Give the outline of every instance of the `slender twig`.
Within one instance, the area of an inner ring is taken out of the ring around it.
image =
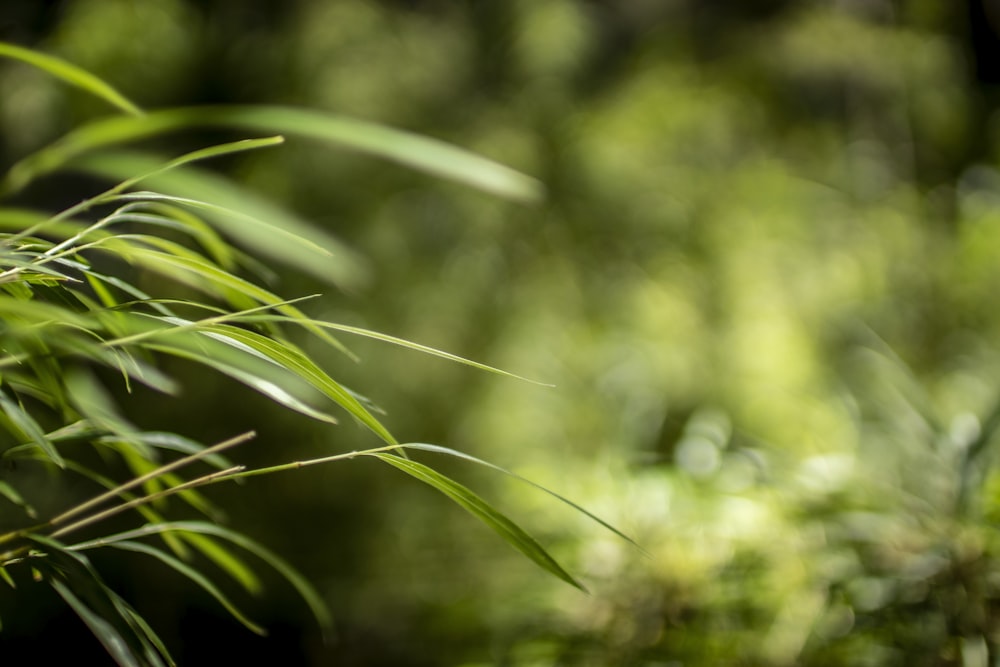
[[[100,342],[100,347],[111,348],[124,347],[149,338],[177,333],[185,331],[196,330],[215,325],[239,320],[243,316],[266,311],[294,304],[301,301],[314,298],[319,295],[308,295],[273,303],[269,303],[236,312],[225,312],[218,315],[194,321],[190,321],[180,324],[174,324],[168,328],[150,330]]]
[[[53,527],[60,525],[69,519],[118,496],[127,491],[151,480],[162,476],[212,454],[225,450],[244,443],[255,437],[256,433],[252,430],[244,433],[158,468],[144,475],[135,478],[90,500],[75,506],[50,520],[48,526]]]
[[[0,535],[0,544],[18,539],[29,533],[58,527],[71,519],[140,485],[195,462],[205,457],[241,444],[255,437],[255,432],[249,431],[160,467],[148,473],[135,478],[73,507],[59,515],[41,524]],[[128,503],[110,509],[114,510],[126,506],[135,506]],[[66,530],[53,532],[55,536]],[[147,496],[136,500],[143,501]],[[136,505],[145,503],[139,501]]]
[[[293,462],[262,468],[247,470],[241,465],[235,466],[196,478],[175,486],[122,503],[62,526],[47,536],[57,538],[104,520],[138,506],[148,504],[187,490],[220,482],[260,475],[299,469],[310,466],[403,449],[403,445],[391,444],[370,449],[353,451],[319,458]],[[23,537],[31,533],[53,528],[82,513],[138,485],[174,470],[205,456],[239,444],[253,437],[254,432],[248,432],[157,469],[147,474],[129,481],[38,526],[10,533],[0,538],[1,542]],[[9,563],[27,553],[30,547],[24,546],[0,555],[0,563]]]
[[[358,450],[320,458],[301,461],[296,461],[274,466],[249,470],[235,474],[228,478],[242,478],[285,471],[342,460],[350,459],[360,456],[366,456],[378,453],[395,450],[402,450],[405,445],[395,444],[364,450]]]
[[[223,470],[217,471],[189,481],[146,496],[140,497],[86,517],[52,532],[49,537],[56,538],[101,521],[138,506],[151,503],[175,494],[201,486],[233,478],[246,469],[244,465],[237,465]]]

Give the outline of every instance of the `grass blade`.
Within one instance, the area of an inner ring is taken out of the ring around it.
[[[295,214],[231,180],[206,170],[188,166],[182,169],[159,173],[146,179],[146,186],[166,195],[177,197],[177,202],[202,209],[215,225],[254,251],[305,270],[316,277],[348,289],[356,289],[365,283],[369,274],[367,263],[361,256],[334,236],[316,227]],[[128,178],[131,174],[154,171],[163,162],[161,158],[132,152],[113,152],[92,156],[73,164],[76,168],[115,180]]]
[[[220,336],[251,349],[283,368],[295,373],[338,404],[387,443],[396,445],[396,440],[380,421],[353,395],[338,383],[306,355],[288,343],[270,338],[251,331],[228,325],[216,325],[206,330],[206,335]]]
[[[33,559],[55,590],[70,605],[121,667],[140,667],[143,663],[137,656],[142,655],[147,644],[140,630],[132,623],[128,613],[129,606],[107,586],[85,556],[71,551],[62,542],[35,533],[24,536],[37,545],[44,556]]]
[[[140,117],[117,117],[98,120],[71,132],[55,143],[20,162],[11,169],[3,185],[7,191],[20,189],[40,175],[61,168],[74,158],[94,150],[184,129],[203,127],[238,128],[306,137],[379,157],[516,201],[535,202],[541,198],[544,189],[537,180],[498,163],[444,142],[380,125],[326,112],[291,107],[269,106],[246,107],[234,106],[168,109],[150,112]]]
[[[6,393],[0,390],[0,407],[13,423],[19,429],[36,445],[40,448],[49,459],[61,468],[65,468],[65,461],[37,421],[25,410],[21,404],[8,397]]]
[[[37,513],[33,506],[29,504],[17,490],[6,481],[0,481],[0,495],[10,502],[20,507],[29,518],[37,518]]]
[[[173,532],[190,533],[215,536],[233,543],[258,557],[285,578],[296,590],[310,609],[327,639],[331,639],[333,627],[333,619],[325,603],[309,582],[293,567],[274,553],[248,537],[219,525],[197,521],[177,521],[152,523],[137,529],[102,538],[99,544],[110,544],[125,540],[132,540],[146,536]],[[73,548],[82,548],[86,545],[77,545]],[[97,546],[96,540],[92,545]]]
[[[333,424],[339,423],[335,417],[306,403],[276,381],[265,377],[250,369],[238,360],[234,361],[223,361],[213,355],[188,347],[182,347],[169,343],[151,342],[146,344],[146,348],[192,361],[213,369],[236,380],[289,409],[322,422]],[[290,379],[295,377],[289,373]]]
[[[251,631],[261,636],[266,636],[267,632],[264,628],[252,621],[235,606],[214,584],[198,571],[185,563],[161,550],[146,544],[132,541],[118,541],[108,546],[120,549],[145,554],[156,558],[168,566],[197,584],[219,602],[234,618]]]
[[[107,621],[99,614],[93,611],[76,596],[71,589],[54,577],[48,577],[49,583],[81,619],[117,663],[122,667],[141,667],[140,663],[129,647],[122,635]]]
[[[562,567],[539,543],[516,524],[466,487],[428,467],[415,461],[384,453],[371,453],[364,455],[373,456],[428,484],[450,498],[486,524],[516,549],[547,571],[560,579],[581,590],[586,592],[586,588],[566,571]]]
[[[24,48],[5,42],[0,42],[0,57],[15,59],[38,68],[59,79],[103,99],[120,110],[133,116],[143,116],[143,111],[136,105],[103,80],[81,68],[57,57]]]
[[[576,510],[638,548],[645,552],[636,541],[613,526],[574,502],[544,486],[495,464],[454,449],[442,446],[424,443],[408,443],[400,446],[407,449],[414,449],[442,454],[455,457],[492,469],[525,483],[538,489]]]

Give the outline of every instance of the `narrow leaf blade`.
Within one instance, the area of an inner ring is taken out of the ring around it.
[[[87,71],[60,58],[0,41],[0,56],[17,60],[41,69],[51,75],[101,98],[122,111],[133,116],[140,116],[144,113],[140,108],[106,82]]]
[[[432,469],[415,461],[384,453],[369,453],[373,456],[426,483],[447,496],[482,521],[516,549],[545,570],[562,580],[579,589],[586,592],[586,588],[574,578],[533,538],[511,520],[469,489]]]

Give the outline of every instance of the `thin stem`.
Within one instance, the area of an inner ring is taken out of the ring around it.
[[[140,485],[190,464],[209,455],[228,449],[248,441],[257,435],[253,430],[242,434],[160,467],[144,475],[135,478],[76,506],[42,524],[10,532],[0,536],[0,544],[20,538],[29,533],[56,527],[75,517]],[[129,503],[141,504],[149,495],[121,506],[116,506],[113,510],[132,505]],[[61,534],[65,529],[52,533],[56,535]],[[181,487],[171,487],[176,489]]]
[[[72,523],[52,532],[49,537],[55,538],[104,520],[135,507],[157,501],[175,494],[201,486],[232,478],[245,469],[244,465],[239,465],[215,472],[209,474],[146,496],[140,497],[89,516]]]
[[[366,456],[383,452],[401,449],[405,446],[398,444],[393,444],[375,448],[349,452],[320,458],[301,461],[296,461],[269,467],[249,470],[232,475],[230,478],[241,478],[298,469],[309,466],[354,458],[360,456]]]
[[[158,468],[144,475],[135,478],[90,500],[80,504],[55,517],[49,521],[49,526],[56,527],[69,519],[82,513],[144,483],[190,464],[202,458],[244,443],[255,437],[256,433],[252,430],[244,433]]]
[[[224,312],[212,317],[204,318],[200,320],[186,322],[182,324],[174,324],[170,328],[155,329],[128,335],[114,339],[102,341],[99,346],[107,348],[123,347],[148,338],[175,333],[183,331],[194,330],[239,319],[246,315],[270,310],[314,298],[318,295],[307,295],[274,303],[262,305],[236,312]]]

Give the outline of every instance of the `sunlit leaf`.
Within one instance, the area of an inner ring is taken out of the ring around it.
[[[26,49],[6,42],[0,42],[0,57],[12,58],[39,68],[60,79],[105,100],[122,111],[135,116],[141,116],[143,112],[133,103],[107,83],[99,78],[77,66],[59,58],[33,50]]]
[[[591,519],[635,546],[642,549],[634,540],[615,527],[574,502],[546,487],[502,467],[460,451],[450,448],[437,445],[422,443],[407,443],[400,446],[407,449],[413,449],[443,454],[455,457],[495,470],[532,486],[555,498]]]
[[[19,189],[41,174],[61,168],[74,158],[97,149],[183,129],[207,126],[237,128],[305,137],[384,158],[441,177],[457,181],[495,195],[525,202],[538,201],[543,191],[538,181],[505,166],[442,141],[352,118],[320,111],[290,107],[259,106],[255,107],[203,107],[153,111],[140,117],[114,117],[99,120],[78,128],[50,146],[17,164],[9,173],[3,189]]]
[[[25,435],[44,452],[46,456],[60,467],[65,467],[65,461],[45,432],[31,414],[20,404],[10,399],[4,391],[0,390],[0,408]]]
[[[160,173],[144,180],[144,187],[155,188],[165,201],[170,201],[163,195],[172,195],[177,202],[197,208],[220,229],[254,252],[306,271],[323,281],[351,289],[361,286],[367,279],[369,270],[366,261],[336,238],[256,193],[217,174],[190,167]],[[162,158],[137,153],[117,152],[96,155],[80,161],[77,167],[118,181],[138,172],[154,172],[163,162]]]
[[[173,342],[152,342],[145,344],[148,348],[170,355],[190,360],[215,370],[236,380],[262,394],[279,404],[314,419],[332,424],[338,423],[335,417],[312,406],[296,396],[274,378],[264,377],[248,367],[250,362],[247,358],[224,361],[193,346],[182,347]]]
[[[581,590],[586,591],[583,585],[562,568],[539,543],[516,524],[469,489],[432,469],[420,463],[389,454],[379,453],[367,454],[373,456],[399,469],[431,486],[447,496],[482,521],[516,549],[547,571],[566,582]]]
[[[98,428],[108,431],[128,440],[138,442],[133,436],[136,431],[135,427],[124,417],[119,412],[117,407],[105,388],[91,374],[78,370],[67,374],[65,381],[74,407],[92,424]]]
[[[332,378],[307,356],[289,344],[247,330],[225,325],[216,325],[207,330],[207,335],[220,335],[224,338],[244,345],[262,355],[276,364],[297,374],[344,408],[353,416],[388,443],[396,443],[395,439],[383,425],[355,397]]]

